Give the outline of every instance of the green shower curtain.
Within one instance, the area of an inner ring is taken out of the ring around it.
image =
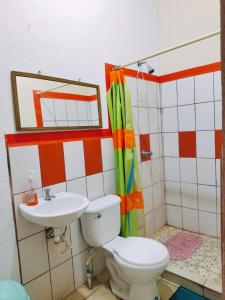
[[[118,70],[110,72],[110,87],[107,93],[107,101],[114,145],[116,166],[117,193],[121,199],[121,235],[125,237],[130,236],[144,236],[145,234],[144,216],[143,205],[143,199],[138,164],[136,146],[133,125],[131,101],[131,96],[128,90],[122,70]]]

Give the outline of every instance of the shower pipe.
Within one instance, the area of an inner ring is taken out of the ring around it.
[[[152,54],[151,55],[138,60],[133,61],[123,65],[119,65],[114,68],[113,70],[117,70],[136,64],[142,62],[151,58],[156,57],[161,55],[172,51],[189,45],[202,41],[215,36],[219,35],[221,32],[222,31],[218,30],[202,36],[196,39],[191,40],[187,42],[180,44],[176,46],[159,51]]]

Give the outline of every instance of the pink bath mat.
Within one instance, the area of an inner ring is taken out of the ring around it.
[[[177,261],[185,260],[194,254],[196,250],[198,250],[202,244],[202,241],[200,237],[191,233],[181,232],[168,239],[165,244],[169,252],[171,261],[172,260]]]

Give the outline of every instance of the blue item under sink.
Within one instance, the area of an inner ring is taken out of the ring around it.
[[[169,300],[209,300],[209,299],[199,295],[185,288],[181,287],[179,287],[175,293]]]
[[[30,298],[25,288],[19,283],[15,281],[11,280],[3,280],[1,281],[0,282],[0,300],[30,300]]]

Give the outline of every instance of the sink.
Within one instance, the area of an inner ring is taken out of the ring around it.
[[[43,198],[39,198],[38,204],[33,206],[29,206],[24,203],[19,205],[20,212],[24,218],[31,222],[35,223],[39,225],[51,227],[58,227],[65,226],[73,222],[77,219],[83,214],[87,207],[89,203],[88,199],[78,194],[65,192],[61,192],[53,195],[56,197],[49,201],[47,201]]]

